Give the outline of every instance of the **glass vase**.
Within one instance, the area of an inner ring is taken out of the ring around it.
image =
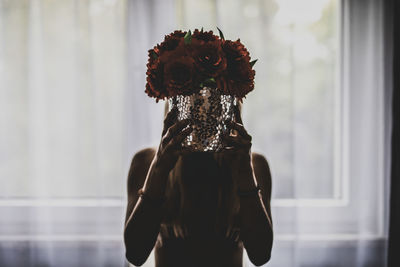
[[[190,148],[195,151],[212,151],[217,152],[224,149],[225,145],[221,137],[222,134],[230,131],[225,122],[225,121],[234,119],[234,108],[237,104],[237,100],[236,97],[229,95],[223,95],[218,88],[203,87],[199,92],[188,96],[180,95],[175,96],[168,99],[169,103],[169,111],[176,106],[178,111],[177,117],[178,121],[185,119],[189,119],[194,130],[182,141],[182,146]]]

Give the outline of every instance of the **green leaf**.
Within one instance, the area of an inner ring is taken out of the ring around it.
[[[258,59],[254,60],[250,62],[251,67],[253,67],[255,63],[256,63]]]
[[[209,85],[215,85],[216,82],[214,78],[209,78],[205,80],[202,82],[202,83],[201,87]]]
[[[217,28],[219,32],[220,38],[224,40],[225,40],[224,36],[221,30],[217,27]]]
[[[190,44],[192,39],[191,31],[189,30],[184,37],[184,43],[186,44]]]
[[[215,85],[216,82],[214,78],[212,77],[210,78],[209,78],[203,81],[200,85],[200,87],[202,87],[210,85]]]

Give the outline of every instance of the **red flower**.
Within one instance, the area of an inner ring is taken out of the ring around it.
[[[203,32],[202,32],[197,29],[196,28],[192,36],[192,37],[198,40],[200,40],[206,42],[211,42],[219,40],[219,37],[213,34],[213,31]]]
[[[220,40],[206,42],[202,40],[193,39],[188,49],[195,62],[195,65],[198,71],[206,77],[217,77],[225,70],[227,66],[227,62],[224,53],[222,49]]]
[[[146,73],[147,77],[146,89],[145,92],[151,97],[155,97],[157,104],[160,99],[164,99],[165,97],[169,97],[169,95],[164,84],[163,73],[164,75],[164,64],[159,61],[161,60],[157,59],[150,59],[148,64],[147,65],[148,69]]]
[[[225,40],[222,45],[223,51],[225,52],[227,59],[232,61],[242,59],[246,60],[250,62],[250,57],[249,53],[245,47],[240,41],[240,39],[239,39],[235,41]]]
[[[165,51],[171,51],[175,49],[179,46],[181,41],[183,41],[183,37],[185,36],[186,32],[183,32],[179,30],[177,30],[172,33],[168,35],[165,36],[164,40],[161,44],[157,45],[157,49],[158,49],[160,54],[159,55]]]
[[[192,94],[194,77],[194,62],[192,58],[185,56],[183,56],[170,61],[165,64],[164,75],[164,85],[170,96],[181,94],[184,95],[188,95]]]
[[[234,95],[241,99],[249,92],[254,89],[254,80],[255,72],[252,68],[250,61],[250,57],[248,51],[240,41],[240,38],[236,41],[224,41],[223,46],[223,51],[225,52],[227,59],[227,68],[225,73],[226,79],[225,81],[220,80],[216,83],[223,87],[224,92],[229,94]]]
[[[254,89],[254,81],[255,71],[251,69],[250,64],[243,64],[243,70],[236,72],[239,75],[235,76],[234,75],[235,71],[231,73],[232,76],[227,77],[227,82],[230,94],[236,96],[240,99],[242,99],[247,94]]]
[[[181,49],[176,49],[181,46],[181,41],[183,41],[183,36],[187,33],[180,31],[176,31],[166,36],[165,37],[164,41],[156,46],[152,49],[148,51],[147,76],[146,90],[144,91],[151,97],[155,97],[157,102],[161,99],[167,98],[171,96],[169,91],[167,89],[165,80],[164,76],[166,62],[173,61],[173,57],[180,53],[185,52]]]

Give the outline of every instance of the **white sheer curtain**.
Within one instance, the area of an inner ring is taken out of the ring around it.
[[[174,0],[156,0],[152,1],[144,0],[129,1],[128,8],[128,40],[129,48],[127,52],[129,60],[128,67],[128,81],[129,85],[127,102],[126,107],[127,111],[128,137],[127,143],[130,153],[127,159],[131,160],[134,153],[143,148],[151,146],[153,147],[158,146],[161,136],[164,113],[164,101],[156,103],[154,99],[150,99],[145,92],[146,75],[145,74],[147,69],[146,65],[148,58],[148,50],[152,48],[163,40],[165,35],[168,34],[176,29],[175,21],[176,13],[175,4]],[[154,256],[153,251],[146,262],[143,266],[147,267],[151,267],[155,265]]]
[[[216,24],[222,29],[227,39],[241,38],[254,58],[259,59],[256,65],[256,82],[255,91],[250,93],[243,106],[244,124],[254,138],[254,150],[261,152],[266,156],[271,166],[273,181],[272,215],[274,222],[275,240],[271,260],[268,266],[384,266],[385,260],[387,233],[386,225],[387,193],[390,130],[387,121],[390,111],[388,92],[385,82],[384,45],[383,2],[350,0],[302,1],[279,0],[271,1],[178,1],[178,25],[184,28],[209,27],[214,29]]]
[[[243,112],[244,124],[253,138],[253,150],[264,154],[270,163],[273,181],[272,213],[274,224],[275,238],[271,261],[266,266],[385,266],[388,168],[390,95],[384,80],[383,1],[339,0],[233,0],[153,0],[67,0],[59,1],[37,0],[2,1],[0,5],[0,183],[0,266],[122,266],[126,264],[122,239],[122,232],[126,198],[126,177],[132,155],[143,147],[156,146],[160,138],[163,114],[163,102],[157,104],[144,93],[147,51],[175,29],[222,29],[227,40],[241,38],[253,58],[257,58],[255,90],[244,100]],[[152,254],[144,266],[154,266]],[[252,266],[245,256],[245,265]]]
[[[118,263],[123,266],[124,260],[119,239],[114,237],[120,232],[123,210],[110,197],[121,196],[124,189],[122,182],[126,173],[124,164],[127,160],[125,109],[121,101],[125,99],[126,79],[126,1],[48,1],[42,0],[20,1],[0,1],[0,81],[1,103],[0,176],[1,182],[0,199],[0,266],[99,266]],[[114,224],[110,217],[118,218]]]
[[[117,0],[9,1],[1,0],[0,5],[0,213],[0,266],[125,266],[122,234],[126,199],[126,176],[133,153],[144,145],[153,143],[161,130],[162,107],[156,106],[144,95],[145,63],[149,47],[162,39],[163,34],[173,30],[172,19],[174,7],[169,1],[133,1]]]

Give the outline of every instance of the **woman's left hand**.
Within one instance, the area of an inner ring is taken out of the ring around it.
[[[223,150],[224,157],[227,157],[231,163],[234,171],[239,171],[239,169],[245,169],[251,166],[251,155],[252,137],[248,133],[244,127],[237,104],[234,108],[234,115],[235,121],[227,121],[227,126],[231,129],[235,130],[235,135],[230,135],[230,131],[221,136],[223,140],[229,147]]]

